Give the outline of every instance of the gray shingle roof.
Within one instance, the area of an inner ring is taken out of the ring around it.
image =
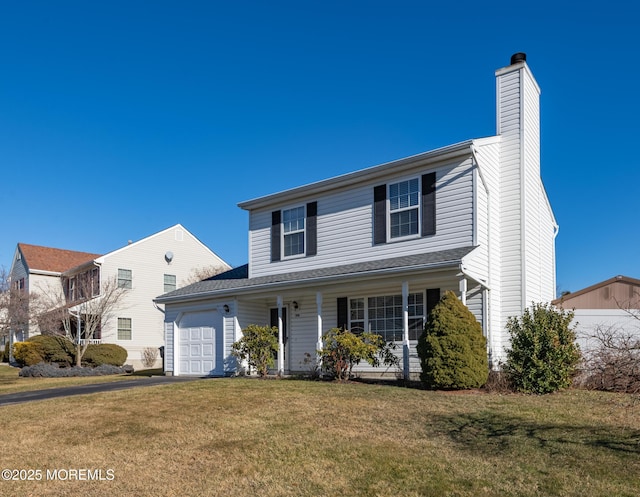
[[[469,246],[448,250],[412,255],[313,269],[309,270],[276,274],[252,278],[248,278],[248,265],[240,266],[229,271],[203,281],[195,283],[160,296],[156,300],[161,303],[185,300],[193,297],[198,298],[209,295],[214,296],[223,294],[240,293],[261,287],[303,284],[307,282],[351,278],[372,273],[421,269],[425,270],[459,263],[463,257],[470,253],[476,247]]]

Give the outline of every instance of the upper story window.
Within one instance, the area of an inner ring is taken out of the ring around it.
[[[286,257],[303,254],[305,253],[305,207],[299,207],[282,211],[283,227],[284,257]]]
[[[300,256],[312,256],[317,254],[317,202],[311,202],[304,205],[289,209],[273,211],[271,229],[271,262],[279,261],[285,258]]]
[[[16,280],[14,284],[14,288],[19,291],[22,292],[26,291],[25,290],[25,278],[21,278],[17,280]]]
[[[389,185],[389,216],[390,238],[399,238],[419,234],[419,227],[418,223],[420,206],[419,197],[420,193],[418,179],[415,178],[410,180],[400,182]]]
[[[435,235],[436,231],[436,173],[432,172],[419,177],[388,184],[377,185],[373,190],[374,197],[373,210],[373,241],[374,245],[385,243],[406,238]]]
[[[164,274],[164,293],[167,293],[175,290],[176,288],[176,275]]]
[[[118,288],[132,289],[132,271],[127,269],[118,269]]]

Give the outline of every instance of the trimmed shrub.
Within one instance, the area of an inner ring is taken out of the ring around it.
[[[449,291],[442,298],[432,311],[426,324],[424,332],[419,339],[417,349],[422,368],[421,379],[426,387],[434,389],[466,389],[482,387],[487,381],[489,369],[485,338],[480,324],[466,306],[458,299],[454,293]]]
[[[2,362],[7,363],[9,362],[10,358],[10,347],[9,343],[6,343],[2,356]]]
[[[258,326],[250,323],[243,331],[243,337],[232,345],[232,355],[241,360],[247,360],[250,367],[256,368],[259,376],[262,377],[266,376],[268,369],[274,365],[275,361],[275,355],[278,351],[278,331],[277,327]]]
[[[76,366],[68,368],[60,368],[54,364],[39,363],[35,365],[24,367],[19,371],[19,376],[24,377],[68,377],[91,376],[99,376],[121,374],[126,373],[125,368],[104,364],[95,368],[78,367]]]
[[[332,328],[323,337],[324,347],[319,352],[322,359],[322,367],[325,372],[339,380],[345,380],[351,377],[353,367],[363,360],[376,368],[382,363],[389,366],[398,365],[399,361],[392,351],[396,347],[392,342],[386,344],[380,335],[369,332],[358,334],[339,328]]]
[[[13,344],[13,357],[19,366],[31,366],[44,361],[40,345],[37,343],[29,341],[22,342],[17,342]]]
[[[75,349],[73,344],[64,337],[60,336],[44,335],[38,335],[28,339],[27,342],[29,342],[37,344],[43,361],[49,363],[55,363],[67,367],[71,365],[75,362]]]
[[[581,358],[574,328],[569,328],[573,317],[572,312],[555,309],[550,305],[533,303],[531,309],[526,309],[521,318],[510,317],[506,325],[511,338],[511,348],[507,353],[505,372],[515,390],[525,393],[543,394],[557,391],[570,386]]]
[[[83,357],[83,361],[86,365],[96,367],[105,364],[120,367],[125,363],[128,354],[125,348],[115,344],[92,344],[87,346],[86,352]]]

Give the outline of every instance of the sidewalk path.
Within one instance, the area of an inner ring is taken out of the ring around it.
[[[155,376],[153,377],[143,377],[130,380],[125,380],[107,383],[100,383],[30,391],[0,395],[0,406],[16,404],[34,401],[51,399],[55,398],[119,390],[132,388],[198,380],[207,379],[199,377],[185,377]]]

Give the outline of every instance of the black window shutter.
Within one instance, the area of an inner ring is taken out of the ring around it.
[[[272,211],[271,238],[271,261],[279,261],[281,258],[281,249],[280,245],[281,229],[281,211]]]
[[[373,239],[374,245],[386,243],[386,184],[374,187],[374,241]]]
[[[436,232],[436,193],[435,189],[436,179],[436,173],[434,172],[422,176],[422,236],[434,235]]]
[[[308,256],[317,255],[317,202],[309,202],[306,207],[306,235],[307,239],[306,241],[307,245],[306,254]]]
[[[337,299],[337,327],[343,329],[348,329],[348,297],[342,297]]]
[[[436,305],[440,300],[440,288],[426,289],[426,315],[427,321],[430,317],[431,312]]]

